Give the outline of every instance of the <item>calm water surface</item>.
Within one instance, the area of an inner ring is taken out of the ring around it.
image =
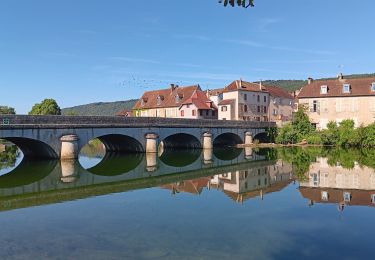
[[[336,259],[374,259],[373,243],[375,211],[373,202],[375,198],[375,151],[304,149],[290,149],[266,150],[238,149],[216,150],[212,153],[196,151],[166,151],[160,156],[105,154],[100,147],[86,149],[78,161],[27,161],[16,148],[8,148],[0,154],[0,259],[247,259]]]

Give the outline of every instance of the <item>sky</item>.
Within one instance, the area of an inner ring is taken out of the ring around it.
[[[202,90],[223,87],[236,79],[251,81],[274,79],[304,79],[336,76],[340,72],[346,74],[375,72],[375,48],[374,19],[375,1],[371,0],[352,1],[348,0],[255,0],[255,7],[250,9],[224,7],[215,0],[65,0],[0,0],[0,104],[15,107],[18,114],[27,114],[33,105],[47,98],[54,98],[62,108],[88,103],[124,100],[138,98],[146,90],[165,88],[172,83],[183,85],[200,84]]]

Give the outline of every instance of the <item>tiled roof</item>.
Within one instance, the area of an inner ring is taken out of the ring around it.
[[[193,104],[199,109],[211,109],[216,110],[217,108],[213,103],[206,95],[203,91],[198,90],[196,91],[195,91],[191,97],[182,103],[182,105],[189,104]]]
[[[117,113],[116,112],[116,116],[132,116],[132,110],[130,109],[126,109],[122,110]]]
[[[201,90],[199,85],[192,85],[194,86],[178,87],[173,87],[166,89],[157,90],[151,91],[146,91],[142,96],[136,103],[132,109],[144,109],[157,108],[174,107],[178,107],[191,97],[196,90]],[[176,96],[180,96],[180,100],[176,103]],[[159,96],[159,101],[158,99]]]
[[[375,193],[375,191],[367,190],[349,190],[351,189],[346,190],[330,188],[320,188],[300,187],[299,190],[303,197],[318,203],[334,203],[336,204],[344,202],[343,196],[345,191],[351,193],[351,198],[350,202],[345,203],[349,205],[355,205],[368,206],[375,207],[371,200],[371,195]],[[326,191],[328,194],[328,200],[322,200],[322,191]]]
[[[375,92],[371,91],[371,87],[372,83],[375,83],[375,77],[370,77],[366,78],[346,79],[345,78],[341,79],[322,80],[314,81],[310,84],[304,86],[298,96],[298,98],[325,97],[337,97],[360,96],[375,96]],[[351,93],[343,93],[343,84],[350,84],[351,88]],[[327,94],[321,94],[321,86],[325,85],[328,86]]]
[[[279,97],[291,99],[294,99],[294,97],[284,89],[279,87],[271,86],[267,86],[269,85],[265,86],[264,86],[266,90],[270,93],[271,96]]]
[[[224,99],[226,100],[222,100],[221,103],[220,101],[218,105],[220,106],[221,105],[231,105],[234,101],[235,103],[235,99]]]
[[[236,80],[232,82],[227,86],[225,87],[223,92],[228,92],[240,90],[244,90],[256,92],[267,92],[266,88],[257,83],[252,83],[241,80]]]
[[[217,89],[213,89],[207,90],[208,94],[211,96],[219,95],[220,94],[224,92],[224,88],[219,88]]]

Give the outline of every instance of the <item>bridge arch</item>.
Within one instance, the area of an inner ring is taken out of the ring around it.
[[[163,150],[164,149],[198,149],[202,148],[202,144],[198,138],[191,134],[183,133],[177,133],[168,136],[162,140],[160,144]]]
[[[144,152],[144,149],[142,144],[136,139],[127,135],[121,134],[107,134],[105,135],[97,136],[93,139],[98,138],[103,144],[105,146],[106,152],[130,153],[140,153]]]
[[[242,144],[243,142],[242,138],[238,135],[230,132],[225,132],[227,133],[223,133],[217,136],[216,137],[213,142],[213,145],[216,147],[235,146],[239,144]]]
[[[257,133],[257,134],[253,136],[253,141],[258,140],[257,142],[262,143],[266,143],[270,142],[270,138],[267,134],[266,132],[261,132]]]
[[[23,137],[2,137],[2,139],[9,141],[16,145],[22,152],[24,156],[24,157],[28,158],[37,159],[55,159],[59,158],[59,153],[54,150],[50,145],[42,141],[34,139]]]

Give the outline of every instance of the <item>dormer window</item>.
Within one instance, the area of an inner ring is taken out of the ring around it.
[[[328,90],[328,86],[326,85],[322,85],[320,89],[320,94],[327,94]]]
[[[375,92],[375,82],[373,82],[371,87],[371,91],[374,92]]]
[[[147,102],[149,100],[146,98],[142,98],[141,103],[142,108]]]
[[[175,102],[177,103],[181,102],[179,101],[181,100],[179,95],[176,95],[175,98]]]
[[[163,98],[162,96],[158,96],[157,99],[157,105],[161,105]]]
[[[350,84],[344,84],[343,87],[343,93],[350,93],[350,86],[351,88]]]

